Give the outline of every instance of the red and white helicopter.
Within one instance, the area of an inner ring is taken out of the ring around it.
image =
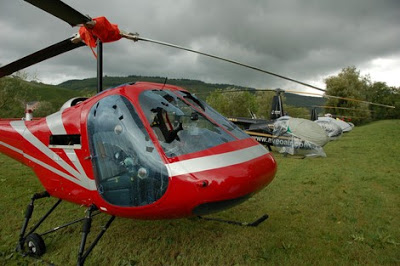
[[[272,181],[277,170],[276,162],[268,150],[201,100],[182,88],[165,84],[137,82],[102,91],[102,43],[112,42],[124,38],[134,41],[144,41],[192,52],[245,67],[307,86],[314,89],[322,90],[314,86],[239,62],[172,44],[144,38],[136,34],[124,32],[103,17],[91,18],[82,14],[59,0],[24,0],[29,3],[55,16],[73,26],[80,26],[78,34],[0,68],[0,78],[55,56],[86,45],[92,48],[97,47],[98,77],[98,94],[90,98],[74,98],[64,104],[60,111],[43,118],[32,120],[29,111],[24,119],[0,119],[0,151],[33,169],[44,188],[44,192],[34,194],[27,208],[17,247],[19,251],[39,256],[46,250],[42,236],[79,222],[83,222],[82,239],[79,247],[77,263],[81,265],[117,216],[138,219],[170,219],[205,215],[237,205],[265,187]],[[87,210],[85,217],[54,228],[41,234],[35,233],[39,226],[63,200],[86,206]],[[28,224],[32,216],[35,200],[52,196],[59,199],[49,211],[27,232]],[[85,248],[93,217],[100,213],[107,213],[111,217],[89,247]],[[241,225],[256,226],[269,217],[265,215],[250,224],[216,219],[215,220]]]
[[[25,119],[0,119],[0,151],[33,169],[46,191],[33,195],[27,209],[20,235],[17,249],[32,255],[41,255],[46,251],[42,236],[83,220],[82,238],[78,254],[78,265],[82,264],[116,216],[138,219],[166,219],[199,216],[222,210],[242,202],[269,184],[273,179],[277,169],[273,156],[266,149],[205,103],[181,88],[164,84],[137,82],[102,91],[102,47],[101,43],[115,41],[123,37],[134,41],[143,40],[195,52],[186,48],[142,38],[135,34],[125,33],[119,30],[117,25],[109,23],[104,17],[91,19],[58,0],[24,0],[67,22],[72,26],[81,25],[79,34],[0,68],[0,78],[19,70],[47,59],[82,46],[98,47],[99,93],[91,98],[74,98],[64,104],[60,111],[40,119],[31,119],[29,112]],[[62,200],[86,206],[88,210],[85,217],[40,234],[35,231]],[[30,231],[26,231],[33,212],[35,200],[52,196],[59,199],[56,203]],[[112,216],[90,246],[85,250],[86,240],[89,233],[92,219],[97,213],[105,213]],[[265,215],[249,225],[255,226],[266,219]],[[227,221],[241,225],[245,223]]]

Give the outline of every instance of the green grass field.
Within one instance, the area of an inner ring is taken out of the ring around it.
[[[292,159],[275,153],[279,168],[275,179],[268,187],[243,204],[213,216],[218,218],[251,221],[265,213],[271,217],[257,228],[243,227],[195,219],[155,221],[141,221],[117,218],[86,261],[87,265],[261,265],[269,264],[278,265],[327,265],[365,265],[400,265],[400,162],[398,153],[400,149],[400,120],[376,122],[356,128],[338,141],[329,143],[325,148],[327,158]],[[0,154],[0,264],[11,265],[40,265],[51,263],[58,265],[75,265],[80,239],[80,224],[46,236],[47,253],[39,260],[22,257],[14,251],[26,208],[32,194],[43,190],[39,182],[29,169]],[[40,228],[39,233],[78,217],[83,217],[85,208],[64,202]],[[37,201],[34,216],[36,220],[56,199]],[[108,218],[106,215],[98,215],[94,222],[89,243]]]

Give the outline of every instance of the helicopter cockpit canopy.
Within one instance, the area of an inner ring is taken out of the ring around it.
[[[139,106],[134,106],[130,100],[122,95],[113,95],[107,96],[98,101],[90,110],[87,125],[91,155],[98,191],[105,200],[114,205],[131,207],[148,205],[160,199],[167,189],[169,178],[167,169],[161,157],[165,156],[169,158],[209,149],[218,145],[250,137],[231,122],[219,114],[206,104],[189,93],[182,91],[163,90],[155,89],[142,91],[139,96]],[[147,119],[151,129],[163,150],[164,154],[159,153],[148,132],[144,123],[140,118],[137,112],[137,108],[141,108]]]
[[[139,100],[140,105],[145,114],[167,157],[172,157],[191,153],[211,148],[221,144],[250,137],[229,121],[214,111],[205,103],[188,93],[180,91],[158,90],[148,90],[141,93]]]
[[[110,95],[97,102],[91,109],[88,118],[88,131],[91,154],[98,191],[103,198],[108,202],[114,205],[131,207],[148,205],[160,199],[167,189],[168,183],[168,175],[166,167],[163,163],[133,105],[128,99],[121,95]]]

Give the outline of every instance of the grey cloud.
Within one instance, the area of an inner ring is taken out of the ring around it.
[[[294,0],[287,1],[257,0],[244,1],[176,0],[139,1],[123,0],[108,1],[102,0],[79,1],[65,0],[65,2],[83,13],[94,17],[104,15],[112,22],[119,24],[120,29],[137,32],[146,37],[190,47],[236,60],[300,80],[310,80],[332,73],[350,65],[364,65],[372,59],[399,55],[398,41],[400,36],[400,2],[393,0],[316,1]],[[287,82],[259,73],[185,52],[146,43],[132,43],[128,41],[121,41],[116,44],[105,45],[105,71],[109,74],[121,75],[130,74],[166,76],[181,78],[195,78],[218,83],[224,82],[256,87],[277,87],[288,84]],[[0,41],[0,64],[4,64],[66,38],[77,31],[65,23],[22,1],[0,1],[0,18],[1,34],[8,36]],[[83,47],[77,51],[40,63],[33,68],[42,75],[59,76],[58,70],[71,76],[94,75],[94,61],[89,48]]]

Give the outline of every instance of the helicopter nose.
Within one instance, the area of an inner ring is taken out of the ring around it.
[[[231,152],[194,159],[189,162],[184,169],[197,169],[188,175],[178,175],[174,177],[174,183],[179,186],[190,183],[193,185],[180,188],[180,196],[187,199],[194,205],[188,206],[191,211],[192,215],[203,215],[229,208],[241,203],[269,184],[273,179],[276,172],[276,163],[272,155],[261,145],[258,144],[253,146]],[[208,169],[202,171],[202,167]]]

